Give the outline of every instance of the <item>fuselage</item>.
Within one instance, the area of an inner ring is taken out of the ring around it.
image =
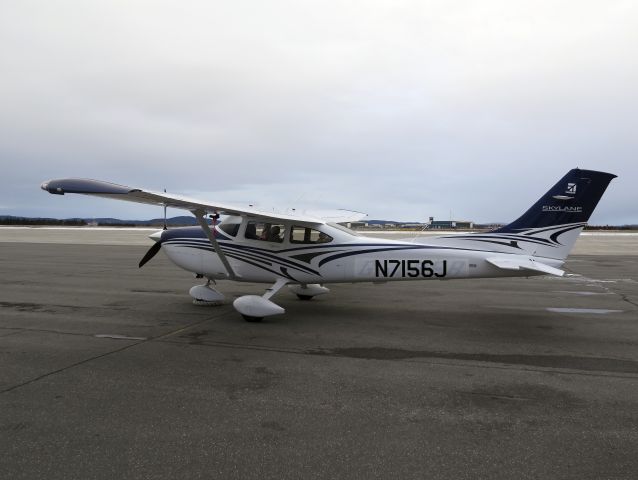
[[[313,284],[355,282],[379,282],[413,280],[434,280],[515,276],[531,276],[539,273],[527,271],[504,271],[487,262],[487,258],[512,255],[501,247],[494,249],[477,248],[472,241],[466,242],[472,248],[463,248],[463,242],[443,242],[439,239],[433,239],[426,244],[407,241],[381,239],[361,236],[336,224],[299,225],[283,222],[274,225],[239,217],[233,217],[212,228],[219,245],[236,275],[238,281],[271,283],[285,277],[292,284]],[[201,227],[189,227],[169,230],[162,233],[161,239],[163,250],[174,263],[186,270],[214,279],[229,278],[225,267]],[[564,263],[558,259],[542,259],[549,265],[559,267]]]

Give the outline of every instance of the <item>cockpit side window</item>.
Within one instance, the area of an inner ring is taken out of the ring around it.
[[[284,238],[285,230],[285,226],[282,224],[261,222],[249,221],[246,226],[245,233],[245,238],[247,239],[258,240],[277,243],[282,243]]]
[[[328,243],[332,241],[332,237],[318,230],[307,227],[297,226],[293,226],[290,235],[290,242],[300,244],[317,244]]]

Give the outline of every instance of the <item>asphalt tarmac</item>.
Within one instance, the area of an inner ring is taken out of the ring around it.
[[[0,477],[13,479],[214,478],[271,479],[326,478],[474,479],[478,478],[635,479],[638,471],[638,236],[584,238],[575,255],[567,262],[569,277],[333,285],[329,294],[304,303],[285,290],[273,297],[288,313],[254,324],[246,323],[230,306],[236,295],[264,292],[264,285],[219,282],[228,300],[219,308],[192,305],[187,289],[200,282],[159,255],[141,270],[136,267],[151,240],[120,241],[121,232],[97,232],[98,241],[83,231],[72,231],[63,242],[50,243],[50,230],[25,231],[17,237],[0,230]],[[137,231],[136,240],[150,233]]]

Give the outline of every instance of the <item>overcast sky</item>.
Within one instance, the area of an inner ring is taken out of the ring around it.
[[[481,222],[513,220],[572,167],[603,170],[618,174],[589,223],[638,223],[638,1],[564,1],[448,1],[296,0],[170,1],[8,0],[0,2],[0,214],[59,217],[82,216],[137,218],[161,216],[161,209],[73,195],[53,196],[39,189],[42,180],[72,176],[100,179],[229,203],[285,207],[346,208],[368,212],[371,218],[422,221],[429,217],[467,219]]]

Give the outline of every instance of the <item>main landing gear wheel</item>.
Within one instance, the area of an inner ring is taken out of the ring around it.
[[[268,300],[289,281],[285,278],[279,278],[272,287],[268,288],[266,292],[263,296],[251,295],[246,295],[236,298],[233,303],[233,307],[241,314],[246,321],[251,322],[260,322],[263,318],[273,315],[282,314],[286,311],[280,306]]]
[[[298,284],[296,285],[290,285],[289,288],[298,298],[300,300],[305,301],[309,301],[314,297],[320,295],[328,293],[330,290],[322,285],[318,284]]]

